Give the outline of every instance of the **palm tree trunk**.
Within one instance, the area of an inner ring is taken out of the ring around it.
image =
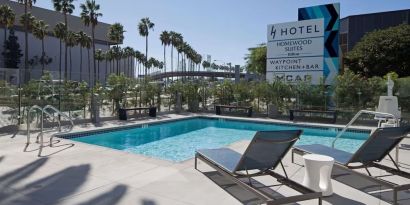
[[[5,26],[4,31],[4,41],[3,45],[5,45],[7,40],[7,26]],[[4,68],[6,68],[6,62],[4,62]]]
[[[180,54],[178,51],[177,56],[177,66],[176,71],[178,72],[180,68],[179,69],[180,65],[179,58]],[[183,77],[177,77],[177,80],[179,78],[180,79]]]
[[[105,58],[105,80],[104,80],[106,84],[108,72],[108,61],[106,57]]]
[[[99,75],[100,73],[99,74],[100,68],[100,60],[97,60],[97,64],[98,68],[97,66],[98,70]]]
[[[164,71],[166,74],[166,45],[164,45]]]
[[[98,109],[98,105],[94,95],[94,89],[92,89],[91,96],[92,94],[91,100],[92,110],[91,108],[93,115],[92,122],[94,123],[98,123],[99,121],[99,113],[97,109]],[[96,71],[95,54],[95,26],[93,23],[92,28],[92,38],[93,56],[94,77],[93,84],[93,88],[95,87],[96,83]]]
[[[61,87],[62,83],[61,85],[62,73],[62,41],[60,38],[59,45],[59,85],[58,89],[59,97],[58,108],[61,112]]]
[[[177,66],[176,70],[179,71],[179,63],[180,65],[179,58],[180,54],[178,51],[177,56]]]
[[[131,65],[130,61],[130,57],[128,55],[127,60],[127,69],[126,74],[127,72],[128,77],[131,77],[130,72],[131,71],[130,66]]]
[[[173,72],[173,49],[174,51],[173,46],[171,43],[171,72]]]
[[[44,46],[44,37],[42,40],[42,63],[41,61],[42,67],[42,75],[44,75],[45,64],[44,59],[45,57],[45,53],[44,49],[45,51]]]
[[[100,64],[100,59],[97,59],[97,65],[98,63],[97,68],[97,74],[98,72],[97,77],[98,82],[100,82],[100,75],[101,77],[100,73],[100,69],[99,62]]]
[[[145,58],[146,56],[146,61],[144,62],[148,62],[148,33],[146,36],[146,55]],[[144,79],[146,77],[147,73],[147,68],[145,65],[145,74]]]
[[[72,47],[70,47],[69,50],[70,64],[69,79],[72,80]]]
[[[5,26],[4,31],[4,42],[6,42],[7,38],[6,34],[7,36],[7,26]]]
[[[83,74],[82,69],[82,63],[83,59],[82,61],[83,57],[83,56],[82,52],[83,48],[84,47],[80,46],[80,83],[82,80],[82,72]]]
[[[109,64],[109,72],[111,75],[112,71],[112,64],[110,59]]]
[[[116,62],[117,65],[116,66],[116,72],[118,76],[120,73],[119,60],[117,57]]]
[[[67,43],[65,43],[65,78],[64,76],[65,81],[67,81],[67,77],[68,61],[68,54],[67,56],[68,48]],[[67,15],[68,14],[64,13],[64,20],[67,31],[68,31],[68,24]]]
[[[131,63],[130,68],[130,76],[133,78],[135,78],[134,73],[134,58],[132,55],[130,62]]]
[[[88,66],[89,70],[88,68],[89,72],[87,73],[89,73],[89,77],[88,82],[90,86],[91,84],[91,68],[90,61],[91,63],[90,54],[90,49],[89,47],[87,53],[88,51]]]
[[[28,51],[29,47],[28,42],[28,20],[27,16],[28,10],[28,3],[29,2],[25,1],[25,5],[24,12],[26,17],[24,22],[25,32],[25,79],[23,80],[28,80]],[[21,81],[21,79],[18,80]]]

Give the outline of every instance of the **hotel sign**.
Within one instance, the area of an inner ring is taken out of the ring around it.
[[[301,21],[268,25],[267,32],[267,70],[266,77],[269,82],[280,80],[288,83],[309,82],[312,84],[319,84],[323,78],[324,48],[324,19],[314,19]]]

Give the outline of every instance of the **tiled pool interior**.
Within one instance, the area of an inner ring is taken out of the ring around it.
[[[302,126],[244,121],[222,119],[206,118],[193,118],[187,119],[128,128],[112,130],[94,133],[86,133],[64,137],[77,141],[102,146],[171,161],[176,162],[184,161],[193,157],[196,150],[206,148],[220,148],[241,140],[251,140],[256,131],[269,130],[281,130],[302,129],[304,132],[297,144],[322,144],[330,146],[340,129]],[[336,142],[336,148],[350,152],[355,152],[369,135],[368,131],[348,131]]]

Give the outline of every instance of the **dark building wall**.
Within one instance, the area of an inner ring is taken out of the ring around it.
[[[340,31],[341,35],[341,39],[340,44],[344,52],[352,50],[356,43],[367,33],[379,29],[383,29],[402,24],[410,24],[410,9],[406,9],[408,10],[404,10],[385,12],[368,14],[349,16],[341,19],[341,27]],[[346,48],[343,49],[344,45],[343,40],[345,43]]]

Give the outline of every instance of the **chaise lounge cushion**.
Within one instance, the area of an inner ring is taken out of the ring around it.
[[[324,155],[332,157],[337,163],[345,165],[348,164],[353,154],[351,153],[336,149],[326,146],[319,144],[313,144],[311,145],[304,145],[294,146],[295,149],[304,151],[304,152],[316,154]]]
[[[228,148],[222,148],[218,149],[207,149],[197,150],[197,154],[201,155],[201,156],[217,165],[218,166],[226,171],[231,172],[229,173],[234,173],[236,167],[240,160],[242,156],[241,154],[235,151]]]

